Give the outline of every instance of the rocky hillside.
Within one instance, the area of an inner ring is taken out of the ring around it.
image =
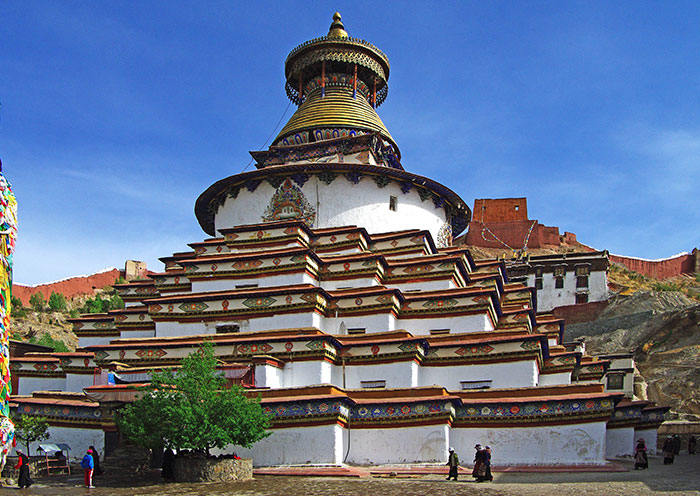
[[[73,316],[77,316],[83,313],[97,313],[123,307],[123,302],[112,287],[108,286],[104,288],[93,290],[91,295],[80,295],[63,300],[60,310],[52,310],[46,302],[25,307],[18,298],[13,297],[13,306],[9,331],[11,339],[21,341],[48,346],[57,351],[74,351],[78,343],[78,339],[72,331],[72,325],[66,321]]]
[[[595,321],[566,326],[565,340],[585,337],[588,352],[595,354],[619,352],[633,352],[638,370],[638,383],[637,394],[663,405],[672,406],[672,415],[689,420],[700,420],[700,302],[679,291],[639,291],[629,295],[618,295],[613,297],[609,305]]]

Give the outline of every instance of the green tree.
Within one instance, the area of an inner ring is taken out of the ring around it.
[[[34,336],[28,340],[31,343],[46,346],[52,348],[56,352],[67,352],[71,351],[64,342],[54,338],[48,334],[42,334],[40,337]]]
[[[15,425],[15,434],[18,439],[26,444],[27,456],[31,456],[29,452],[31,443],[46,440],[50,437],[48,431],[49,425],[48,420],[44,417],[20,414],[12,419]]]
[[[96,295],[96,296],[92,298],[88,298],[85,302],[81,310],[82,313],[87,313],[91,314],[107,312],[108,308],[106,309],[103,301],[100,295]]]
[[[216,361],[211,343],[206,343],[183,360],[181,368],[177,371],[169,370],[153,373],[150,386],[144,389],[144,394],[139,400],[121,409],[117,415],[117,422],[121,433],[140,446],[153,449],[165,446],[176,449],[188,449],[208,456],[210,448],[224,448],[230,444],[248,447],[268,435],[269,419],[260,406],[259,399],[251,399],[245,396],[241,388],[237,386],[226,389],[226,379],[216,371]]]
[[[43,311],[45,304],[45,300],[44,295],[40,292],[32,294],[29,301],[30,305],[34,310],[38,312]]]
[[[13,316],[18,318],[22,318],[26,316],[26,311],[22,302],[18,297],[12,295],[11,300],[11,311]]]
[[[49,308],[54,311],[62,311],[60,312],[66,311],[67,307],[65,296],[61,293],[52,292],[49,297],[48,304]]]
[[[113,309],[119,309],[124,308],[124,302],[121,297],[117,294],[115,294],[110,296],[108,300],[103,300],[103,302],[107,302],[110,310]]]

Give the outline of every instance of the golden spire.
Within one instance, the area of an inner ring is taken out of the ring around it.
[[[330,27],[329,32],[327,36],[330,38],[349,38],[348,33],[345,31],[344,26],[341,20],[341,16],[339,12],[335,12],[333,15],[333,22]]]

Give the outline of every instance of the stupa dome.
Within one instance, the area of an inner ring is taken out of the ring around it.
[[[290,52],[285,63],[286,89],[289,98],[300,106],[273,141],[273,146],[289,146],[345,136],[377,133],[392,146],[396,155],[400,158],[400,153],[394,140],[375,110],[386,98],[388,89],[389,63],[385,54],[369,42],[349,36],[341,20],[340,14],[335,12],[328,35],[310,40],[298,46]]]

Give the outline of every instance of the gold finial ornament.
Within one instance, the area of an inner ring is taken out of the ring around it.
[[[347,32],[345,31],[344,26],[341,20],[341,16],[339,12],[335,12],[333,15],[333,22],[330,27],[329,32],[327,36],[330,38],[348,38],[349,36]]]

